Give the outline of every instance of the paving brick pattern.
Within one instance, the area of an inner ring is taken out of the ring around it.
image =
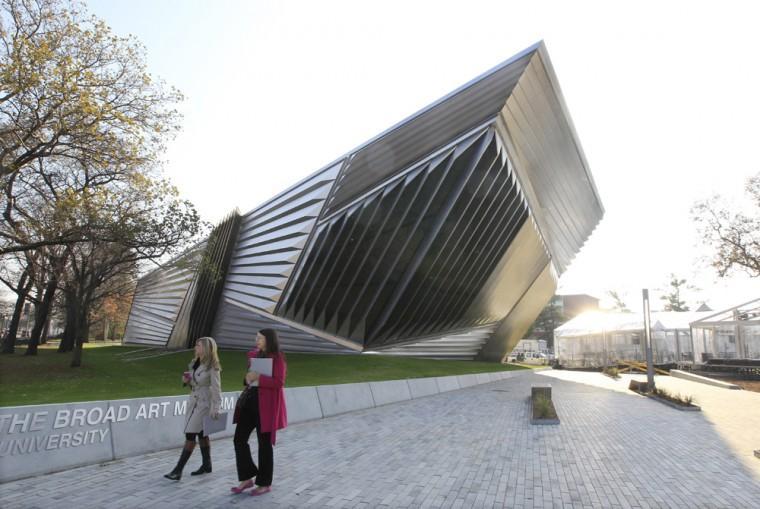
[[[654,380],[657,387],[678,395],[692,396],[695,403],[701,407],[702,417],[713,425],[713,429],[722,439],[724,447],[730,448],[735,456],[750,470],[760,477],[760,461],[753,455],[753,450],[760,448],[760,393],[744,390],[731,390],[669,376],[656,375]],[[619,380],[614,380],[599,373],[583,372],[572,372],[564,370],[550,370],[542,373],[548,378],[560,378],[580,383],[602,387],[630,394],[628,387],[630,380],[646,381],[646,375],[622,375]],[[760,501],[756,506],[760,509]]]
[[[683,413],[645,398],[532,373],[512,379],[291,426],[277,435],[274,490],[261,498],[229,494],[229,487],[236,484],[232,439],[212,442],[214,473],[197,479],[188,475],[201,462],[198,452],[190,461],[184,478],[176,484],[161,477],[173,467],[179,451],[166,451],[0,485],[0,508],[195,508],[255,507],[402,508],[475,508],[488,507],[531,508],[620,507],[757,508],[760,500],[760,476],[744,467],[702,413]],[[562,424],[556,426],[530,426],[528,399],[531,383],[552,382],[553,397]]]

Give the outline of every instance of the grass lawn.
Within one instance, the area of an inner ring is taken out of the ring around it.
[[[182,387],[181,375],[192,358],[192,351],[186,351],[140,360],[126,360],[144,355],[133,351],[143,348],[94,343],[86,344],[81,368],[70,368],[71,354],[57,354],[57,342],[40,347],[37,357],[25,357],[23,345],[14,355],[0,355],[0,406],[9,406],[132,398],[187,394],[187,389]],[[292,387],[429,377],[524,369],[520,366],[481,362],[419,359],[376,355],[324,355],[287,353],[288,372],[286,387]],[[240,351],[220,351],[220,359],[223,367],[222,384],[224,391],[233,391],[241,388],[246,364],[245,352]]]

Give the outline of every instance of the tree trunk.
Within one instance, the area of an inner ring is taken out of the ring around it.
[[[50,326],[52,318],[52,314],[50,313],[49,312],[40,338],[40,344],[46,344],[49,336]]]
[[[81,335],[76,341],[71,362],[70,367],[81,367],[82,358],[83,342],[81,339]]]
[[[10,324],[8,332],[3,343],[2,353],[7,354],[13,354],[15,351],[15,345],[17,337],[18,328],[23,310],[24,304],[29,291],[32,285],[32,281],[28,276],[28,272],[24,271],[15,290],[17,294],[17,300]]]
[[[57,288],[57,280],[53,277],[46,285],[40,304],[36,306],[35,321],[29,343],[25,355],[37,355],[37,349],[43,329],[48,319],[49,310],[50,310],[55,292]]]
[[[70,352],[74,349],[77,331],[76,332],[77,324],[76,326],[77,318],[75,297],[68,292],[67,291],[65,300],[66,318],[66,323],[61,341],[58,350],[59,353],[65,353]]]
[[[76,332],[75,337],[76,339],[72,358],[71,367],[80,367],[82,362],[83,345],[87,340],[89,333],[89,302],[79,303],[79,304],[76,314]]]

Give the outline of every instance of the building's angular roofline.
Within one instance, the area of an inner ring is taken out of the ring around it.
[[[404,128],[420,129],[419,123],[436,110],[444,110],[453,98],[461,95],[480,96],[485,89],[497,90],[506,98],[512,90],[508,82],[514,72],[518,77],[533,54],[538,52],[551,82],[552,89],[560,104],[571,131],[573,140],[602,213],[604,210],[597,187],[589,170],[587,162],[569,113],[544,42],[537,42],[457,88],[439,99],[434,101],[363,143],[326,164],[264,202],[249,210],[244,216],[264,207],[315,176],[334,167],[347,159],[371,148]],[[498,111],[490,111],[477,121],[460,130],[464,132],[485,120],[490,115],[495,115]]]

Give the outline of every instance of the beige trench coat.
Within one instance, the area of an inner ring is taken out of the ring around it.
[[[218,369],[208,368],[202,363],[194,372],[192,368],[193,362],[191,362],[188,370],[193,372],[190,382],[192,390],[188,401],[186,419],[184,433],[198,433],[202,430],[204,417],[208,416],[212,413],[218,413],[221,405],[221,383],[220,372]]]

